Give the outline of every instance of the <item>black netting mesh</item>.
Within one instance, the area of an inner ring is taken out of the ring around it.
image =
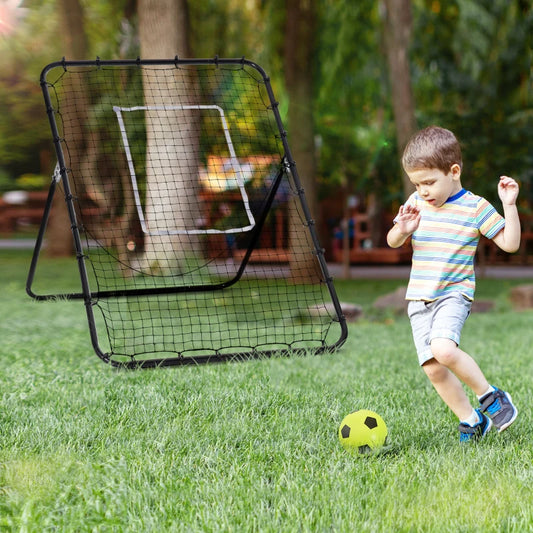
[[[57,128],[56,148],[64,161],[61,188],[71,193],[81,239],[83,260],[87,268],[94,322],[102,352],[113,361],[178,361],[254,356],[279,350],[324,349],[342,341],[344,326],[331,302],[336,298],[302,208],[302,191],[294,183],[295,166],[287,157],[286,142],[276,115],[277,109],[261,72],[249,64],[165,64],[57,65],[47,73],[45,91],[51,103],[49,114]]]

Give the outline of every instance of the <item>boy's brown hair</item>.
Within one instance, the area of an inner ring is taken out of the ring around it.
[[[436,126],[430,126],[416,133],[409,141],[404,150],[402,158],[402,164],[405,171],[420,169],[436,169],[440,170],[446,174],[450,171],[452,165],[457,164],[462,168],[462,160],[461,149],[458,140],[452,132],[446,129]]]

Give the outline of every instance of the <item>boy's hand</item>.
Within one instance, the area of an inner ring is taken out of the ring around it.
[[[498,186],[498,193],[500,199],[504,205],[515,205],[518,196],[519,188],[518,184],[513,178],[506,176],[501,176]]]
[[[516,202],[518,194],[519,187],[515,180],[507,176],[501,176],[498,186],[498,193],[503,205],[504,216],[505,220],[505,225],[502,230],[495,235],[492,240],[503,250],[509,253],[514,253],[519,249],[520,245],[521,232],[520,223]]]
[[[420,212],[418,208],[414,206],[410,205],[402,205],[399,210],[397,218],[397,225],[398,229],[402,234],[407,235],[411,235],[417,229],[420,222]]]
[[[402,246],[418,227],[420,222],[421,217],[419,209],[417,207],[410,205],[402,205],[399,210],[398,214],[395,218],[395,224],[389,231],[387,235],[387,242],[390,247],[395,248]]]

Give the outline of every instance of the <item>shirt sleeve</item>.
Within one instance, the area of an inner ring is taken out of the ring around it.
[[[477,211],[477,221],[478,227],[481,233],[488,238],[491,239],[501,231],[505,225],[505,220],[487,200],[483,198],[480,198]]]

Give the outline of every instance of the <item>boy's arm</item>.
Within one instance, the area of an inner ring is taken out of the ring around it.
[[[516,205],[516,201],[518,194],[519,187],[515,180],[506,176],[501,176],[498,186],[498,191],[503,207],[505,222],[505,226],[492,240],[504,251],[510,253],[516,252],[519,248],[520,244],[521,233],[520,222]]]
[[[389,231],[387,235],[387,242],[390,247],[395,248],[402,246],[405,242],[414,232],[418,227],[420,220],[420,213],[417,207],[409,205],[401,206],[398,214],[396,218],[396,223]]]

